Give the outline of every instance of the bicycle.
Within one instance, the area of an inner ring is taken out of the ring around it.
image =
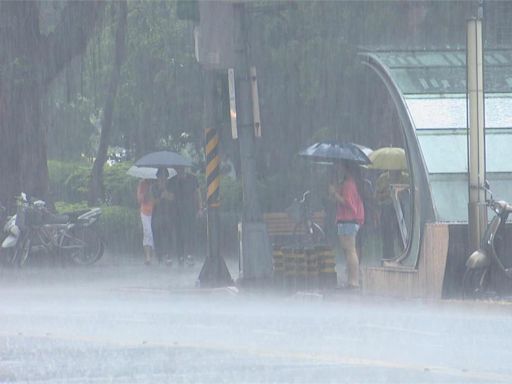
[[[295,199],[291,206],[286,211],[288,215],[295,223],[294,228],[292,233],[292,237],[299,247],[319,245],[320,244],[325,244],[326,240],[325,232],[319,224],[314,221],[313,217],[313,213],[310,206],[310,199],[311,193],[309,190],[304,192],[300,200]]]

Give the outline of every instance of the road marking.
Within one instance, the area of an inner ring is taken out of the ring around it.
[[[297,352],[286,350],[273,350],[245,347],[241,347],[224,344],[212,343],[184,343],[175,341],[161,342],[152,342],[146,339],[135,342],[131,341],[110,339],[91,336],[38,334],[34,333],[13,334],[0,332],[0,337],[17,337],[91,343],[115,346],[119,348],[131,348],[135,347],[152,348],[156,347],[207,350],[241,355],[245,354],[265,358],[271,358],[290,359],[317,363],[350,365],[359,367],[396,369],[447,375],[449,376],[475,380],[475,379],[494,382],[512,383],[512,373],[503,374],[487,371],[470,371],[465,369],[442,366],[433,366],[376,359],[363,358],[352,356],[344,356],[332,354],[320,354],[305,352]]]
[[[392,326],[385,326],[370,324],[363,324],[362,327],[366,328],[375,329],[394,332],[409,333],[426,336],[440,336],[440,332],[434,332],[422,331],[418,330]]]

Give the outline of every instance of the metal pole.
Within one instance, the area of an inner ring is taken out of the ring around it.
[[[469,202],[468,207],[469,253],[479,248],[481,237],[487,223],[487,211],[485,203],[485,175],[486,171],[485,162],[485,137],[483,63],[482,19],[468,20],[467,29],[467,96],[468,128],[469,132],[468,139]]]
[[[207,194],[207,257],[199,275],[199,282],[202,287],[216,287],[232,285],[233,281],[223,258],[220,253],[220,224],[219,213],[220,201],[219,197],[220,179],[220,160],[218,151],[219,139],[217,132],[213,127],[215,123],[214,100],[214,89],[213,72],[206,70],[204,73],[204,85],[203,122],[205,128],[205,143]]]
[[[248,29],[246,23],[245,3],[233,3],[234,15],[235,49],[236,61],[235,69],[237,105],[237,115],[239,138],[243,194],[243,208],[241,238],[241,258],[242,258],[240,275],[241,282],[258,281],[271,277],[272,269],[271,251],[265,225],[262,221],[262,216],[257,196],[254,145],[251,88],[251,81],[248,54]]]

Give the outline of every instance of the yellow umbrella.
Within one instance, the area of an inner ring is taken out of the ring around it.
[[[377,149],[371,153],[368,156],[372,163],[368,166],[369,169],[390,170],[407,170],[407,162],[404,149],[397,147],[383,147],[378,149]]]

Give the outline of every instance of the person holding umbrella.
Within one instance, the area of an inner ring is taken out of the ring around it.
[[[356,247],[356,237],[361,225],[364,223],[364,206],[355,180],[357,164],[346,161],[339,161],[334,164],[335,168],[335,177],[329,186],[329,197],[336,202],[336,222],[338,237],[346,258],[347,268],[347,288],[354,289],[359,289],[359,259]]]
[[[364,222],[365,215],[363,201],[356,180],[359,182],[360,176],[358,165],[366,165],[371,163],[366,153],[372,151],[368,148],[354,143],[318,142],[299,152],[299,155],[310,158],[315,161],[328,162],[334,166],[334,176],[329,186],[328,193],[330,199],[336,203],[336,227],[339,240],[347,261],[347,288],[359,288],[359,259],[356,244],[356,240],[359,229]]]
[[[137,200],[139,204],[141,221],[143,232],[143,247],[145,259],[144,263],[148,266],[151,262],[151,260],[154,253],[154,247],[153,232],[151,227],[152,223],[152,215],[154,204],[150,191],[152,183],[150,179],[141,179],[138,184],[137,189]]]
[[[382,171],[375,183],[375,198],[380,208],[380,213],[379,224],[381,231],[382,253],[382,259],[387,260],[395,259],[396,254],[396,244],[399,239],[400,234],[399,223],[397,217],[397,213],[393,201],[394,186],[400,185],[405,186],[409,186],[409,176],[407,172],[407,162],[404,149],[399,147],[383,147],[376,150],[369,155],[372,163],[368,168]]]
[[[176,244],[176,250],[179,264],[182,265],[186,262],[191,266],[194,262],[192,257],[197,240],[197,236],[196,219],[201,216],[203,211],[202,202],[198,181],[195,175],[187,171],[188,167],[182,166],[175,166],[177,174],[169,183],[170,188],[175,198],[175,209],[176,219],[173,227]]]
[[[155,247],[155,251],[159,261],[161,262],[163,258],[169,263],[171,262],[171,253],[172,241],[174,233],[174,227],[176,216],[175,196],[170,187],[169,178],[169,170],[165,167],[159,167],[156,173],[157,178],[156,182],[152,185],[151,192],[151,197],[154,203],[152,215],[151,225],[153,233]]]
[[[155,203],[152,218],[152,227],[155,245],[156,254],[160,262],[164,256],[167,262],[171,264],[171,252],[174,239],[176,245],[176,227],[178,219],[177,212],[181,202],[176,200],[178,191],[170,179],[169,181],[169,172],[168,168],[189,167],[192,165],[192,161],[178,153],[166,150],[148,153],[137,160],[134,165],[139,168],[150,168],[157,169],[156,174],[157,180],[152,189],[152,196]]]
[[[392,185],[409,185],[409,177],[407,173],[400,170],[391,169],[381,173],[376,181],[375,196],[381,211],[380,216],[380,223],[382,242],[382,258],[389,261],[395,257],[395,245],[400,235],[398,222],[395,208],[393,204],[393,194]]]
[[[152,224],[152,214],[154,205],[154,201],[152,197],[152,186],[157,178],[156,176],[157,168],[152,168],[132,166],[127,170],[126,174],[133,177],[139,178],[140,180],[137,186],[136,197],[139,204],[139,208],[143,232],[143,247],[145,264],[149,265],[155,254]],[[169,175],[172,177],[176,175],[176,171],[172,168],[168,168]]]

